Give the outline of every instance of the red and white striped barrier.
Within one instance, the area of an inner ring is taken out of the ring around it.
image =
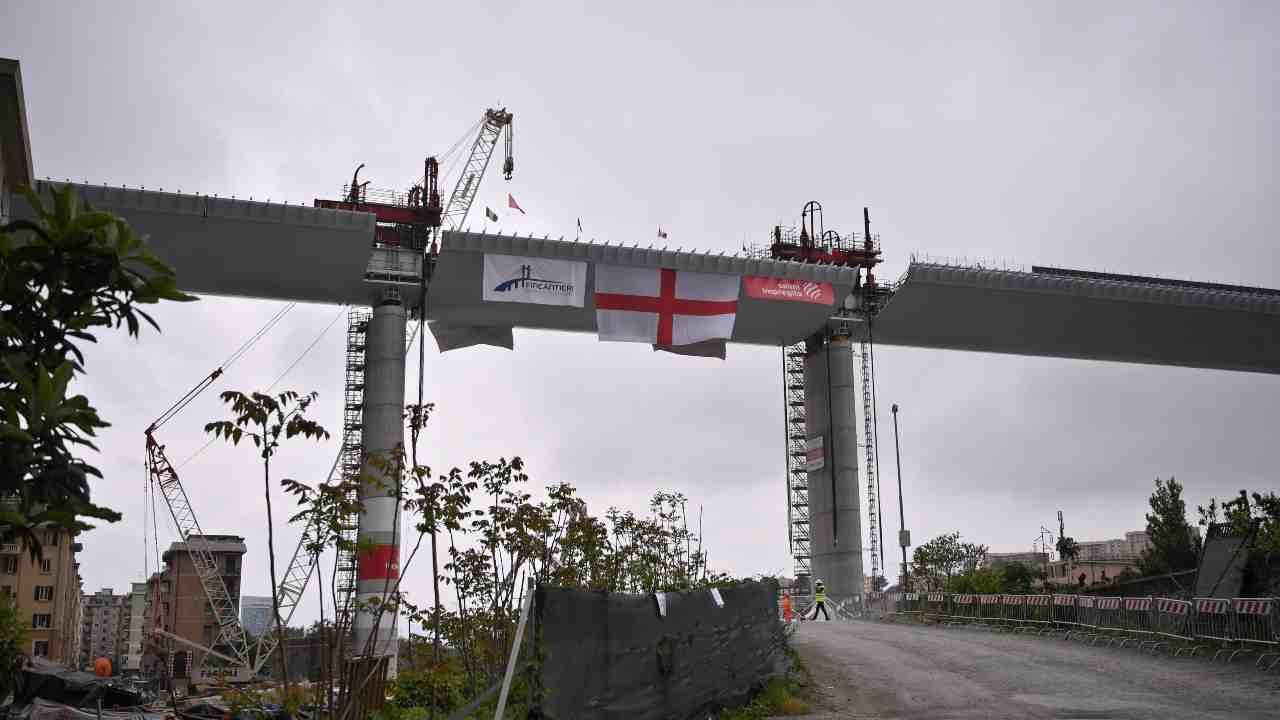
[[[974,604],[974,600],[975,596],[970,594],[961,594],[954,597],[954,603],[964,605]]]
[[[1053,604],[1056,606],[1071,606],[1075,605],[1076,599],[1077,596],[1071,595],[1053,595]]]
[[[1044,595],[1039,595],[1035,596],[1027,596],[1027,604],[1033,606],[1048,606],[1050,603],[1050,596]]]
[[[1263,616],[1271,614],[1273,598],[1236,598],[1231,601],[1233,611],[1238,614],[1243,614]]]
[[[1124,608],[1129,611],[1149,611],[1152,603],[1152,598],[1148,597],[1131,597],[1124,599]]]
[[[1119,609],[1122,598],[1118,597],[1101,597],[1097,599],[1096,608],[1100,610],[1114,610]]]
[[[1189,611],[1192,603],[1185,601],[1163,598],[1158,598],[1156,601],[1156,608],[1158,612],[1174,615],[1186,615]]]
[[[1226,614],[1232,602],[1228,599],[1199,598],[1195,600],[1195,610],[1200,613],[1219,614]]]

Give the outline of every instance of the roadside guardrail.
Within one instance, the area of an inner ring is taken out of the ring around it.
[[[1239,657],[1252,657],[1257,668],[1272,670],[1280,666],[1280,598],[1194,598],[1190,600],[1149,596],[1137,597],[1107,597],[1068,594],[1038,595],[919,592],[896,592],[867,594],[863,610],[863,617],[918,616],[945,626],[986,626],[994,630],[1048,635],[1060,633],[1063,639],[1120,647],[1132,647],[1154,654],[1162,651],[1173,657],[1204,655],[1214,661],[1232,662]]]

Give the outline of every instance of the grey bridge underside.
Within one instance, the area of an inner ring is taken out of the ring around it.
[[[896,345],[1276,373],[1280,373],[1280,296],[1238,289],[1172,286],[1153,279],[1112,280],[913,263],[871,326],[876,343]],[[158,255],[176,268],[181,286],[196,293],[311,302],[366,304],[385,286],[399,287],[409,308],[417,304],[417,253],[371,249],[374,216],[312,207],[77,184],[71,184],[92,206],[120,214],[148,238]],[[854,271],[842,268],[700,253],[472,233],[446,233],[428,296],[428,319],[437,327],[506,329],[524,327],[593,333],[596,325],[589,274],[586,307],[579,309],[481,301],[481,260],[485,252],[633,265],[832,282],[840,299],[853,287]],[[733,342],[775,346],[795,342],[824,328],[833,309],[801,303],[758,300],[742,297]],[[867,323],[853,323],[854,340],[867,337]],[[13,202],[15,215],[30,215],[24,202]]]
[[[910,346],[1273,373],[1280,373],[1280,295],[1242,289],[1232,290],[1171,285],[1158,281],[1142,282],[913,263],[888,303],[870,327],[876,343]],[[866,337],[867,328],[855,326],[855,337]]]

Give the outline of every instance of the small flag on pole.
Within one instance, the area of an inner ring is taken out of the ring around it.
[[[657,232],[657,237],[660,239],[668,239],[668,235],[659,225]]]
[[[499,220],[498,215],[494,211],[487,207],[486,206],[485,211],[486,218],[491,221],[496,222]]]
[[[508,197],[508,206],[512,209],[519,210],[522,214],[526,214],[524,210],[518,205],[513,196],[509,192]]]
[[[580,218],[578,218],[577,221],[577,229],[580,234],[582,231],[582,224]]]

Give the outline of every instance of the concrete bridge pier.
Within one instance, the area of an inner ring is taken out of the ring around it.
[[[362,437],[366,478],[359,491],[363,506],[358,527],[358,543],[368,548],[358,554],[356,598],[361,604],[380,601],[395,588],[399,573],[400,519],[396,478],[374,468],[366,458],[376,456],[390,459],[392,451],[404,442],[404,419],[406,311],[398,291],[388,290],[376,298],[366,336],[366,361]],[[375,625],[377,610],[357,609],[353,618],[353,655],[390,656],[388,677],[395,677],[397,642],[396,613],[387,608]]]
[[[828,597],[855,608],[860,606],[863,593],[862,533],[859,497],[855,372],[852,342],[849,335],[826,332],[806,340],[805,384],[806,434],[812,449],[816,441],[822,444],[822,466],[808,472],[812,578],[824,580]]]

